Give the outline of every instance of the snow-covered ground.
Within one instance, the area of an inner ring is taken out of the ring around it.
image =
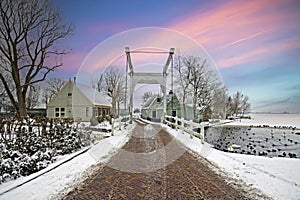
[[[65,156],[44,170],[54,169],[40,176],[44,171],[39,172],[26,177],[22,177],[14,181],[11,181],[0,185],[0,194],[4,193],[3,195],[0,195],[0,199],[14,199],[31,200],[35,199],[38,200],[55,198],[59,193],[68,191],[75,183],[80,181],[89,170],[95,165],[99,163],[103,163],[108,161],[112,155],[128,141],[132,126],[128,126],[125,131],[116,131],[114,136],[101,140],[96,144],[90,148],[87,152],[83,153],[76,157],[73,156],[81,152],[79,152]],[[6,193],[5,192],[33,178],[35,179]],[[56,168],[56,166],[73,157],[75,158],[63,164]]]
[[[108,121],[104,121],[94,126],[91,126],[91,128],[100,129],[107,130],[111,130],[112,128],[112,127]]]
[[[251,118],[252,119],[244,119],[240,120],[238,119],[232,122],[228,123],[230,125],[237,125],[237,126],[241,125],[245,125],[249,126],[251,125],[255,126],[262,125],[268,125],[272,127],[277,126],[281,126],[281,127],[285,126],[289,127],[290,126],[300,128],[300,114],[250,114]]]
[[[207,143],[201,145],[201,140],[195,137],[191,137],[186,133],[183,134],[181,130],[176,131],[166,126],[164,126],[172,135],[193,151],[206,158],[217,166],[230,177],[242,180],[246,184],[260,190],[266,195],[275,199],[299,199],[300,195],[300,159],[280,158],[272,158],[238,154],[228,153],[217,150],[213,148]],[[124,145],[129,138],[131,127],[127,127],[127,130],[117,131],[114,136],[100,141],[85,153],[81,154],[68,162],[37,178],[15,189],[0,196],[0,199],[44,199],[55,198],[59,193],[68,191],[75,183],[81,181],[83,177],[95,164],[107,161],[120,147]],[[257,125],[295,126],[299,128],[300,122],[291,124],[283,123],[278,124],[273,121],[261,121],[257,116],[253,116],[249,124],[245,123],[245,120],[233,122],[233,124],[238,123],[237,125]],[[0,194],[17,185],[23,182],[28,177],[0,185]],[[70,155],[63,159],[68,159]],[[258,124],[253,123],[257,121]]]
[[[280,158],[272,158],[238,154],[222,152],[213,148],[207,143],[201,145],[201,140],[195,137],[191,138],[189,134],[186,133],[182,134],[182,130],[176,131],[166,126],[166,129],[176,138],[183,143],[186,147],[211,161],[230,177],[240,179],[248,185],[260,190],[266,195],[275,199],[299,199],[300,195],[300,159]]]

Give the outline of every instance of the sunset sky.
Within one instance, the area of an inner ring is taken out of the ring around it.
[[[73,51],[62,60],[64,64],[54,75],[66,79],[76,75],[83,61],[95,47],[104,41],[121,32],[136,28],[155,27],[170,29],[181,33],[195,41],[205,49],[215,63],[230,94],[239,91],[249,96],[252,106],[252,111],[256,112],[260,111],[300,113],[300,1],[283,0],[279,1],[272,0],[266,1],[231,1],[169,0],[160,1],[156,0],[149,1],[135,0],[122,1],[118,0],[107,1],[97,0],[53,0],[54,4],[61,12],[65,21],[74,24],[76,28],[73,35],[64,45]],[[124,47],[120,46],[121,51],[124,51]]]

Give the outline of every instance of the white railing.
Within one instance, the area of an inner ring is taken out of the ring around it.
[[[180,118],[166,115],[166,120],[167,125],[171,125],[177,130],[179,129],[188,133],[192,136],[190,137],[194,136],[197,137],[201,139],[202,143],[204,143],[204,130],[205,124],[204,122],[200,123],[196,123],[191,120],[185,120],[184,118]],[[198,134],[197,130],[196,132],[195,129],[199,129],[200,130]]]
[[[115,119],[113,117],[112,120],[112,126],[111,130],[112,128],[111,132],[112,130],[112,135],[114,135],[115,128],[116,129],[121,130],[123,126],[123,129],[125,125],[129,123],[130,117],[128,114],[127,116],[123,116]]]

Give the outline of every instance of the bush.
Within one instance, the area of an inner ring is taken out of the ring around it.
[[[15,179],[21,176],[26,176],[45,168],[55,160],[55,156],[60,155],[68,154],[80,149],[84,146],[90,145],[90,136],[91,132],[87,129],[78,129],[74,126],[71,126],[69,121],[51,120],[43,119],[41,124],[36,120],[33,122],[19,122],[11,120],[0,120],[1,125],[0,150],[0,184],[3,182]],[[46,123],[47,128],[44,127]]]
[[[98,116],[97,119],[99,123],[101,123],[105,121],[111,121],[111,117],[108,115],[104,116]]]
[[[99,116],[98,118],[94,117],[92,117],[91,116],[90,121],[91,126],[96,126],[99,122]]]

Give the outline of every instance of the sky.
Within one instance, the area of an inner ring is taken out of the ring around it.
[[[102,0],[53,0],[53,5],[59,9],[66,23],[72,23],[75,27],[74,34],[62,44],[72,52],[63,58],[63,66],[52,75],[59,76],[66,79],[77,75],[80,67],[95,48],[105,44],[125,31],[147,27],[156,27],[171,30],[183,35],[192,40],[204,49],[215,64],[216,69],[220,72],[223,82],[227,86],[229,94],[239,91],[250,97],[252,112],[281,112],[300,113],[300,11],[300,1],[294,0],[259,0],[247,1],[237,0],[231,1],[227,0],[213,1],[189,0],[185,1],[179,0],[150,1],[136,0],[123,1],[119,0],[106,1]],[[158,40],[162,45],[158,48],[169,49],[168,44],[164,47],[162,42],[170,36],[162,34],[159,38],[154,36],[148,43],[153,42],[153,47],[157,47]],[[99,53],[99,60],[103,60],[106,54]],[[119,49],[124,52],[124,47],[120,42]],[[117,53],[114,58],[121,58]],[[140,39],[133,36],[131,40]],[[178,43],[176,47],[181,48]]]

